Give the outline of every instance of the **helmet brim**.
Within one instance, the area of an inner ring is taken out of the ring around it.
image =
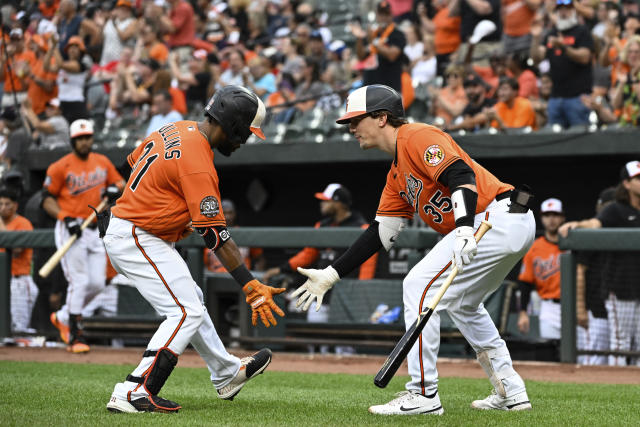
[[[251,132],[260,138],[260,139],[264,140],[266,139],[262,130],[260,129],[262,128],[254,127],[250,127]]]

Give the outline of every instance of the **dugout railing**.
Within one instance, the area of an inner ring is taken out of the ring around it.
[[[577,264],[575,255],[571,251],[638,251],[639,255],[637,262],[640,262],[640,229],[634,228],[610,228],[608,229],[579,229],[571,230],[566,238],[561,238],[559,244],[560,248],[567,251],[561,255],[561,323],[560,358],[562,362],[575,363],[579,354],[605,354],[640,357],[640,351],[632,352],[618,352],[611,350],[604,352],[577,350],[576,313],[576,272]],[[636,280],[636,285],[640,287],[640,276]]]

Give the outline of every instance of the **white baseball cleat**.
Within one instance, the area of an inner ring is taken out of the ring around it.
[[[437,391],[433,394],[429,396],[425,396],[415,391],[401,391],[395,395],[399,396],[386,404],[373,406],[369,407],[368,411],[373,414],[386,415],[407,415],[426,414],[441,415],[445,412],[440,401],[439,396]]]
[[[526,390],[513,396],[505,398],[498,396],[494,391],[488,397],[482,400],[476,400],[472,402],[471,407],[475,409],[486,410],[499,410],[510,411],[531,410],[532,406],[527,395]]]
[[[241,359],[241,366],[239,371],[235,378],[228,384],[217,391],[219,399],[232,400],[240,391],[249,380],[255,377],[263,372],[271,362],[272,353],[269,349],[265,348],[248,357]]]

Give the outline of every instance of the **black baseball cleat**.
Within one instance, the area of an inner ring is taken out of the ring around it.
[[[241,359],[241,366],[239,371],[235,378],[228,384],[220,389],[217,389],[218,397],[227,400],[232,400],[240,392],[242,388],[249,380],[262,373],[270,363],[272,358],[272,353],[270,349],[265,348],[248,357]]]
[[[148,396],[139,398],[132,401],[125,400],[112,396],[107,406],[108,410],[115,413],[138,413],[147,412],[170,413],[177,413],[182,407],[175,402],[156,396]]]

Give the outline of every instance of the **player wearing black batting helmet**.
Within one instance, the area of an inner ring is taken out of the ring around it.
[[[230,155],[232,146],[236,144],[244,144],[252,133],[265,140],[265,138],[260,126],[266,114],[266,109],[262,101],[254,94],[243,87],[234,85],[230,85],[224,87],[216,92],[210,99],[205,108],[205,114],[219,123],[227,137],[227,144],[222,144],[217,147],[220,152],[226,156]]]
[[[348,124],[352,118],[366,115],[378,111],[388,111],[395,117],[400,119],[404,118],[405,112],[403,106],[402,99],[398,92],[388,86],[379,84],[374,84],[357,89],[349,95],[346,113],[336,121],[339,124]]]

